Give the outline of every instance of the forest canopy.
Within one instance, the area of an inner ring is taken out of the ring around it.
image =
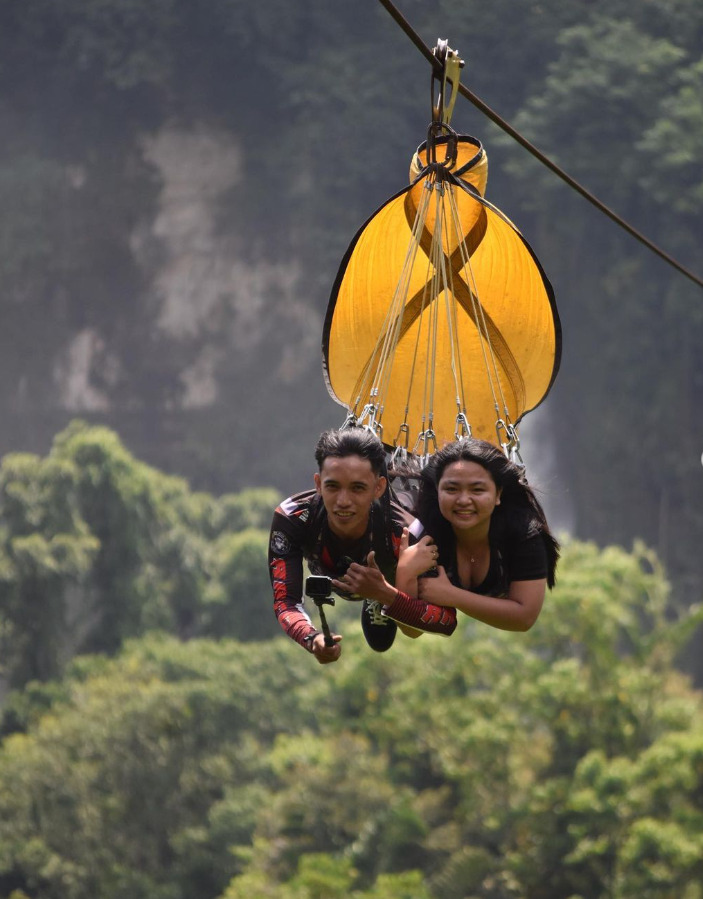
[[[524,636],[499,632],[465,620],[451,639],[406,640],[384,656],[370,654],[355,620],[347,622],[344,659],[324,672],[298,647],[281,636],[261,642],[148,635],[130,639],[114,657],[76,656],[58,682],[29,684],[6,705],[0,759],[0,891],[6,896],[81,899],[277,896],[287,899],[465,897],[544,899],[569,895],[587,899],[696,896],[701,882],[702,698],[670,664],[693,620],[666,621],[666,584],[654,559],[640,547],[632,553],[571,542],[565,549],[562,576],[535,629]],[[260,596],[260,615],[268,614],[268,597]]]
[[[258,639],[278,632],[274,618],[261,614],[261,597],[270,591],[267,566],[268,529],[272,509],[280,497],[274,489],[254,489],[217,498],[190,490],[186,480],[168,476],[136,460],[111,430],[75,421],[57,437],[47,458],[15,453],[3,458],[0,473],[0,674],[13,686],[58,678],[74,654],[117,651],[125,639],[152,629],[164,630],[182,639],[200,636],[235,636],[239,639]]]
[[[618,899],[700,897],[703,776],[703,702],[676,664],[703,616],[700,606],[674,612],[664,571],[654,553],[639,543],[630,550],[567,540],[558,577],[537,625],[525,634],[497,631],[463,616],[452,638],[399,639],[387,654],[371,653],[362,636],[356,604],[338,603],[330,613],[346,639],[339,663],[323,670],[276,626],[266,568],[267,526],[277,493],[261,489],[214,498],[135,459],[110,430],[75,422],[57,437],[49,456],[8,455],[0,468],[0,624],[3,696],[0,708],[0,894],[15,899],[235,899],[268,895],[286,899],[460,899],[468,895],[491,899]]]

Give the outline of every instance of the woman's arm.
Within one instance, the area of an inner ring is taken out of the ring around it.
[[[507,631],[526,631],[530,629],[540,614],[546,590],[546,579],[515,581],[511,583],[506,597],[494,597],[486,596],[452,585],[443,567],[439,567],[439,577],[419,580],[419,595],[420,599],[438,606],[453,607],[473,618],[491,626]]]

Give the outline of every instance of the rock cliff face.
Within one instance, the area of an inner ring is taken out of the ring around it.
[[[151,235],[162,247],[162,261],[152,281],[152,293],[158,308],[157,327],[170,340],[206,339],[220,332],[217,347],[208,339],[194,360],[179,374],[184,388],[181,401],[184,408],[210,407],[222,395],[216,372],[228,356],[236,356],[242,366],[290,385],[308,370],[321,328],[320,316],[298,299],[303,278],[297,262],[274,257],[255,260],[247,257],[246,245],[242,238],[250,226],[242,215],[223,220],[221,201],[226,194],[236,199],[228,207],[237,211],[236,194],[247,176],[237,140],[227,132],[202,130],[188,132],[171,127],[145,143],[145,156],[156,166],[163,183]],[[277,359],[267,359],[269,368],[262,370],[261,353],[278,318],[278,333],[286,336]]]
[[[341,424],[344,412],[325,393],[320,364],[320,342],[328,286],[318,271],[313,278],[293,248],[304,243],[294,210],[285,203],[252,221],[251,204],[266,204],[269,195],[233,131],[202,124],[192,127],[171,123],[137,142],[140,172],[148,171],[152,196],[119,239],[125,244],[125,267],[134,273],[116,289],[122,305],[112,317],[103,298],[96,301],[92,314],[82,313],[79,326],[47,345],[54,355],[52,415],[34,433],[46,442],[72,417],[80,416],[112,425],[141,459],[189,478],[196,485],[221,492],[250,484],[273,485],[287,492],[309,484],[313,445],[321,429]],[[551,466],[542,465],[544,432],[527,421],[525,452],[533,480],[546,481]],[[65,171],[73,192],[89,189],[91,174],[76,164]],[[279,232],[297,231],[290,240],[265,242],[266,215],[279,219]],[[27,406],[27,414],[34,419],[37,411]]]
[[[181,388],[172,399],[172,408],[202,409],[227,400],[219,376],[228,359],[237,359],[237,368],[252,373],[290,386],[307,373],[316,357],[321,329],[321,315],[300,299],[302,279],[301,266],[291,259],[251,257],[247,253],[249,223],[236,213],[236,196],[247,176],[238,142],[230,132],[204,129],[190,130],[169,126],[143,141],[143,158],[154,170],[161,184],[153,219],[139,222],[128,238],[134,262],[145,278],[144,301],[151,309],[156,336],[162,342],[191,350],[177,374]],[[104,366],[110,353],[98,330],[85,328],[77,332],[58,361],[55,372],[61,406],[72,413],[105,412],[115,407],[108,392],[91,383],[90,371],[101,362]],[[112,356],[112,374],[103,367],[103,378],[114,385],[124,362]],[[267,354],[265,367],[261,355],[273,335],[279,335],[276,355]],[[233,197],[227,218],[223,218],[222,197]]]
[[[268,483],[288,488],[310,475],[311,443],[322,428],[340,423],[342,412],[327,396],[320,369],[320,329],[337,255],[351,235],[336,221],[361,189],[350,184],[348,159],[339,173],[334,162],[347,145],[350,126],[364,132],[355,110],[368,104],[354,84],[359,40],[369,30],[359,14],[279,4],[107,2],[102,3],[11,3],[3,5],[0,45],[4,78],[0,90],[0,310],[0,455],[13,451],[47,452],[53,436],[76,416],[113,427],[137,456],[163,469],[187,476],[195,486],[217,491]],[[341,27],[351,38],[352,60],[331,66]],[[326,264],[320,264],[319,234],[327,245]],[[337,202],[321,208],[334,189]],[[314,220],[319,236],[311,238],[310,220]]]
[[[4,451],[20,448],[44,452],[51,438],[70,418],[78,416],[106,423],[115,428],[138,455],[153,464],[184,475],[208,489],[225,490],[250,483],[283,484],[286,467],[308,479],[310,465],[295,462],[311,456],[311,443],[321,428],[340,424],[343,414],[326,396],[320,366],[320,345],[325,295],[313,296],[301,261],[293,256],[295,240],[267,244],[261,222],[251,220],[252,202],[268,203],[264,188],[257,197],[259,173],[250,171],[236,135],[222,128],[168,124],[138,143],[138,172],[152,194],[121,234],[112,221],[103,237],[95,224],[83,258],[93,280],[106,289],[81,298],[70,280],[63,288],[80,311],[62,316],[61,326],[44,336],[43,352],[51,364],[43,387],[44,409],[36,408],[37,385],[26,358],[19,406],[22,420]],[[85,204],[88,190],[95,190],[96,173],[74,163],[65,170],[66,191]],[[102,269],[95,245],[122,256],[119,270]],[[278,228],[285,232],[290,211],[280,208]],[[280,434],[301,445],[286,454]],[[123,185],[117,177],[117,190],[127,191],[128,171]],[[25,396],[27,383],[35,383],[35,394]],[[83,216],[79,203],[70,215]]]

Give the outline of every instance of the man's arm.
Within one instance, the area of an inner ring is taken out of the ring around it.
[[[400,555],[409,551],[411,561],[405,567],[412,577],[398,579],[395,586],[388,583],[376,564],[374,551],[369,553],[366,566],[352,562],[344,576],[333,581],[334,586],[343,591],[380,602],[384,605],[384,613],[399,624],[418,632],[427,632],[450,636],[456,628],[457,621],[455,609],[444,608],[411,596],[401,588],[409,583],[417,584],[417,571],[425,571],[433,565],[435,558],[433,545],[427,537],[408,549],[411,537],[406,527],[402,534],[399,547]],[[410,636],[418,636],[414,634],[406,632]]]
[[[442,607],[420,599],[416,599],[398,590],[394,601],[384,609],[385,614],[400,625],[407,626],[415,630],[438,634],[444,636],[450,636],[456,628],[457,622],[456,609],[449,607]]]
[[[333,635],[335,646],[327,647],[322,636],[315,627],[305,609],[303,599],[303,569],[302,530],[299,523],[288,516],[284,502],[274,513],[269,542],[269,571],[273,590],[274,610],[279,623],[286,634],[314,655],[321,664],[337,660],[341,652],[341,636]]]

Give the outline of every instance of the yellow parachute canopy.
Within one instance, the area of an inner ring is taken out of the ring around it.
[[[374,429],[388,447],[400,447],[424,456],[457,437],[470,434],[505,447],[521,418],[544,399],[558,371],[560,355],[560,326],[552,288],[530,247],[514,225],[484,198],[488,159],[478,139],[452,134],[421,146],[411,162],[411,183],[388,201],[361,227],[344,256],[330,299],[323,334],[323,366],[329,393],[348,410],[349,420]],[[439,150],[448,154],[442,163],[435,158]]]

